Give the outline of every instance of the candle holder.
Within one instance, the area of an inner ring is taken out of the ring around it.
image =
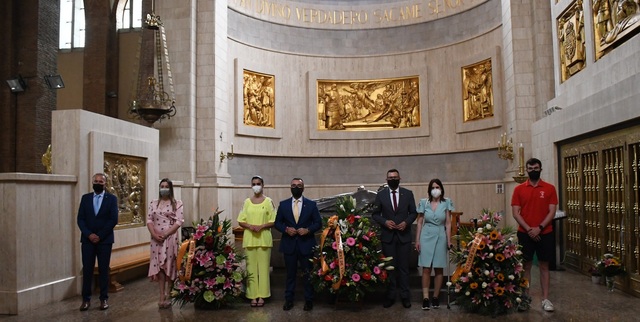
[[[507,139],[507,134],[505,133],[503,134],[502,134],[500,139],[498,142],[498,156],[500,159],[509,160],[513,160],[514,158],[513,147],[512,139],[511,138]]]
[[[517,183],[521,183],[525,182],[528,178],[528,177],[524,172],[525,165],[524,156],[524,148],[523,143],[520,143],[519,146],[518,152],[519,166],[519,170],[517,175],[512,177]]]
[[[222,150],[220,153],[220,162],[222,163],[225,159],[230,160],[232,160],[234,157],[234,153],[233,144],[231,144],[231,151],[225,154]]]

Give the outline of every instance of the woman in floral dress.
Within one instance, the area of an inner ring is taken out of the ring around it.
[[[159,287],[160,295],[158,304],[159,308],[170,308],[171,304],[166,293],[170,290],[177,275],[176,265],[176,261],[178,246],[178,230],[184,221],[183,212],[183,205],[182,201],[174,199],[174,194],[172,181],[166,178],[161,180],[159,187],[159,199],[155,199],[150,202],[147,214],[147,227],[151,235],[150,252],[150,260],[148,276],[154,281],[159,282]]]
[[[251,302],[251,307],[260,307],[264,306],[264,298],[270,297],[270,279],[269,275],[271,251],[273,245],[272,238],[271,229],[274,225],[275,219],[275,208],[272,200],[264,195],[263,191],[264,181],[262,177],[258,176],[254,176],[251,180],[253,195],[245,200],[243,207],[238,217],[238,222],[240,226],[244,228],[243,245],[247,259],[247,270],[249,274],[249,278],[247,283],[246,296]]]

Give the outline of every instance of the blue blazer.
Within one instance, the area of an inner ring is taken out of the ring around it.
[[[106,243],[114,243],[114,228],[118,222],[118,206],[117,197],[112,194],[105,192],[102,203],[97,215],[94,213],[93,204],[94,192],[82,195],[77,217],[77,224],[81,231],[81,243],[91,243],[88,237],[92,233],[99,236],[101,244]]]
[[[320,216],[319,211],[315,202],[306,198],[302,197],[302,208],[300,211],[300,217],[296,224],[293,214],[292,203],[293,198],[289,198],[281,201],[278,208],[274,225],[276,229],[282,233],[279,251],[285,254],[294,254],[296,250],[301,254],[306,256],[311,254],[313,247],[317,244],[314,234],[322,228],[322,220]],[[289,236],[285,231],[287,227],[292,227],[296,229],[301,228],[305,228],[309,230],[309,234],[302,236],[297,235],[293,236]]]

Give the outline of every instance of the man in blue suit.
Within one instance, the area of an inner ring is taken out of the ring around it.
[[[106,176],[102,173],[98,173],[93,176],[93,192],[82,195],[77,217],[77,223],[81,233],[81,242],[83,273],[82,295],[83,301],[79,311],[89,310],[90,304],[93,273],[96,257],[98,261],[100,293],[100,310],[108,310],[108,289],[109,269],[111,252],[114,241],[114,228],[118,221],[118,205],[117,198],[112,194],[105,192]]]
[[[390,271],[388,289],[383,307],[387,308],[393,305],[397,296],[398,288],[403,305],[406,309],[411,307],[409,287],[409,257],[411,253],[411,242],[412,238],[411,227],[417,216],[415,201],[412,191],[399,186],[400,178],[398,170],[392,169],[387,172],[387,187],[377,193],[372,214],[372,218],[379,223],[382,229],[381,235],[382,251],[384,255],[393,257],[393,264],[395,270]]]
[[[280,249],[284,256],[286,275],[285,303],[282,310],[289,311],[293,306],[294,293],[296,285],[296,277],[299,265],[303,273],[305,295],[304,311],[309,311],[313,309],[313,288],[311,284],[309,274],[312,267],[310,260],[313,248],[316,244],[314,233],[322,228],[322,221],[316,203],[303,197],[304,183],[301,178],[294,178],[291,182],[291,189],[292,197],[281,201],[278,208],[275,221],[275,228],[282,233]]]

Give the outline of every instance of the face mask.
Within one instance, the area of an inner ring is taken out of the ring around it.
[[[170,195],[170,189],[168,188],[162,188],[158,191],[160,192],[160,196],[165,197],[171,196]]]
[[[258,185],[254,185],[256,186],[252,186],[252,191],[253,189],[254,194],[259,194],[262,190],[262,186]]]
[[[93,184],[93,189],[96,194],[101,194],[104,190],[104,185],[96,183]]]
[[[442,191],[439,189],[432,189],[431,191],[431,195],[433,198],[437,198],[441,196]]]
[[[387,183],[389,187],[393,190],[396,190],[399,186],[400,180],[398,179],[393,179],[391,180],[387,180]]]
[[[295,199],[299,199],[302,195],[304,189],[303,188],[295,187],[296,188],[291,188],[291,191],[292,195]]]
[[[528,171],[528,175],[530,179],[530,180],[535,181],[539,180],[541,171],[530,171],[529,173]]]

